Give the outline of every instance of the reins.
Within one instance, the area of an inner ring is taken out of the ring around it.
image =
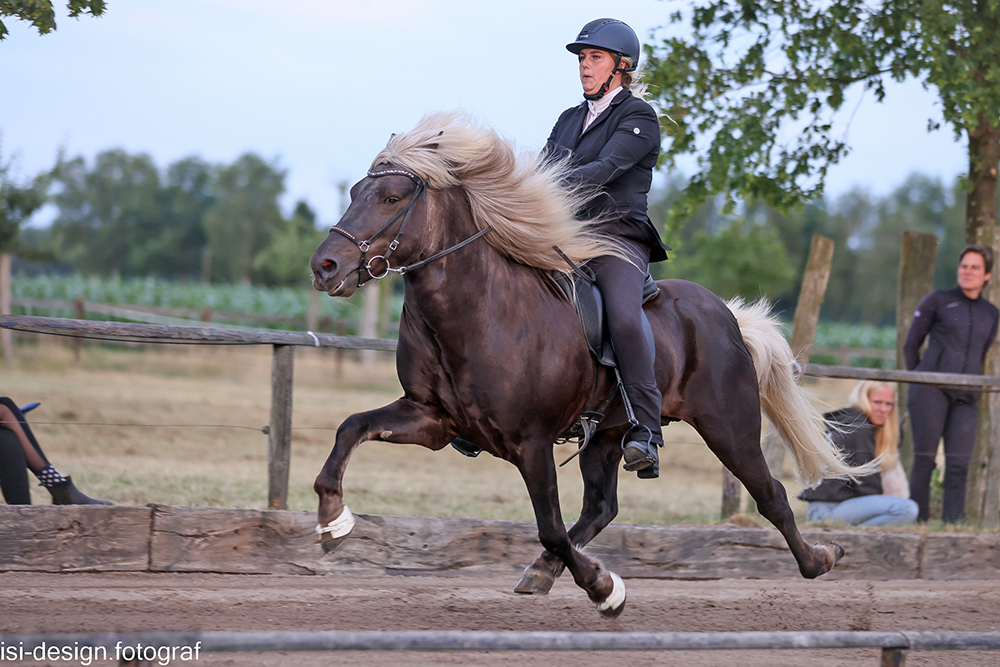
[[[396,166],[376,171],[370,168],[366,174],[372,178],[388,175],[402,175],[416,183],[416,189],[411,199],[402,210],[377,232],[366,240],[360,241],[352,234],[336,225],[330,228],[331,233],[336,232],[344,236],[357,245],[361,253],[358,269],[358,288],[363,287],[368,278],[381,280],[391,273],[402,275],[447,255],[473,242],[492,230],[489,226],[457,244],[415,263],[394,268],[390,264],[388,260],[393,251],[397,248],[418,198],[422,198],[426,203],[427,184],[419,176],[408,170]],[[402,216],[403,220],[398,231],[384,254],[367,258],[367,254],[373,242],[392,227]],[[373,265],[378,259],[385,263],[384,270],[377,275],[373,270]]]

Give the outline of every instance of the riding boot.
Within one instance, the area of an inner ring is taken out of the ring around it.
[[[657,448],[662,446],[662,439],[657,437],[649,428],[640,424],[631,428],[624,438],[623,453],[625,463],[623,467],[627,471],[636,471],[639,478],[648,479],[654,479],[658,477],[659,467]]]
[[[67,476],[64,481],[49,487],[47,487],[52,497],[53,504],[58,505],[113,505],[110,501],[91,498],[77,489],[73,483],[71,477]]]

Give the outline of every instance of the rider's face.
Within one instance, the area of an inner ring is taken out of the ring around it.
[[[599,49],[582,49],[579,55],[579,69],[581,82],[584,93],[590,95],[597,94],[602,86],[608,79],[614,69],[616,57],[609,52]],[[618,73],[609,88],[614,88],[620,84],[620,73]]]

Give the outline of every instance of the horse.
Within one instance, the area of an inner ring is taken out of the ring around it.
[[[405,280],[395,364],[404,396],[384,407],[351,415],[339,427],[333,449],[313,485],[319,499],[317,531],[327,552],[340,546],[355,524],[344,501],[342,480],[352,452],[364,441],[416,444],[437,452],[458,437],[513,464],[521,474],[530,497],[543,550],[514,588],[518,593],[546,593],[566,568],[603,616],[615,617],[625,608],[625,583],[581,550],[617,515],[617,468],[622,457],[621,439],[630,425],[619,393],[614,395],[604,417],[578,457],[585,488],[579,520],[567,531],[559,504],[553,442],[571,430],[583,413],[603,406],[617,384],[613,370],[595,362],[571,299],[555,286],[550,274],[592,257],[619,251],[612,240],[601,235],[596,222],[578,219],[594,192],[565,186],[566,163],[517,150],[491,128],[460,112],[428,114],[412,131],[392,136],[364,178],[352,187],[350,206],[309,260],[315,289],[346,298],[370,281],[396,272]],[[760,445],[762,407],[789,449],[806,484],[824,477],[850,477],[870,471],[848,466],[824,436],[823,420],[795,379],[792,352],[767,304],[726,303],[705,287],[683,280],[658,280],[659,294],[643,306],[655,339],[655,378],[663,396],[662,421],[682,420],[692,425],[723,464],[745,485],[761,512],[783,535],[803,577],[813,578],[828,572],[845,553],[837,544],[809,545],[799,533],[782,484],[769,473]]]

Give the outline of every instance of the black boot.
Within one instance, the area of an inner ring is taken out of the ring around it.
[[[638,478],[649,479],[654,479],[658,477],[659,467],[657,447],[662,446],[647,427],[640,425],[632,427],[623,439],[625,443],[623,447],[624,469],[631,472],[636,470]]]
[[[56,484],[48,488],[53,500],[53,504],[58,505],[112,505],[111,501],[95,499],[89,497],[77,489],[73,483],[71,477],[66,476],[65,481]]]

